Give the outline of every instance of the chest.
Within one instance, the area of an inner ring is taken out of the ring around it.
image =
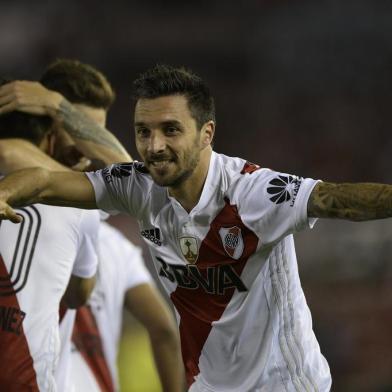
[[[142,235],[148,246],[159,275],[164,285],[173,287],[178,286],[193,290],[201,288],[212,294],[223,294],[225,288],[232,287],[244,289],[239,277],[247,260],[256,250],[258,242],[257,236],[244,225],[238,212],[236,206],[230,205],[229,201],[224,201],[221,205],[201,211],[196,214],[179,213],[173,208],[167,208],[158,215],[140,222]]]

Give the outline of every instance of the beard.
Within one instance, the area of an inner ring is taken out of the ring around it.
[[[160,186],[169,187],[177,187],[184,183],[187,179],[191,177],[199,163],[200,159],[200,153],[198,139],[196,138],[192,146],[180,157],[173,152],[170,153],[154,154],[148,157],[147,162],[148,162],[147,167],[154,182]],[[163,167],[162,169],[156,168],[149,162],[154,161],[169,161],[167,168]]]
[[[177,158],[170,162],[169,166],[176,166],[180,168],[171,173],[170,172],[170,167],[168,171],[163,170],[157,173],[156,169],[150,167],[149,170],[151,176],[155,183],[161,186],[166,187],[177,187],[184,183],[187,179],[191,177],[200,160],[200,154],[198,150],[193,150],[191,154],[189,154],[184,157],[182,162]]]

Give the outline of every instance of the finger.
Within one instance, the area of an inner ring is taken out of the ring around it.
[[[0,107],[0,115],[3,114],[11,112],[17,110],[17,103],[16,105],[15,101],[13,101]]]
[[[1,86],[0,89],[0,97],[5,95],[14,94],[17,81],[13,81],[8,83],[7,83]]]
[[[5,94],[7,95],[0,96],[0,106],[6,105],[7,104],[13,101],[14,100],[14,96],[11,94]]]
[[[7,206],[0,212],[0,220],[9,220],[14,223],[19,223],[23,221],[23,217],[22,216],[17,214],[11,207]]]
[[[15,214],[15,216],[10,217],[9,220],[14,223],[17,224],[21,223],[23,221],[23,217],[21,215]]]
[[[92,162],[91,161],[91,160],[85,157],[82,157],[78,163],[72,166],[72,169],[76,171],[83,171],[87,170],[90,166]]]
[[[15,212],[11,207],[8,207],[6,210],[7,217],[11,222],[16,223],[20,223],[23,221],[23,217]]]

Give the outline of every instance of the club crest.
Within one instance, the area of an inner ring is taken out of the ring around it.
[[[187,262],[192,264],[196,263],[198,256],[198,248],[197,239],[193,237],[182,237],[179,239],[180,247],[181,251],[183,255]]]
[[[229,256],[236,260],[240,258],[243,252],[244,248],[244,242],[242,236],[241,229],[236,226],[229,228],[223,228],[225,227],[220,228],[219,232],[223,245],[224,249]]]

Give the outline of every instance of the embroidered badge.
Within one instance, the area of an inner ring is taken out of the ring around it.
[[[244,248],[244,242],[242,236],[241,230],[239,227],[235,226],[230,228],[223,228],[225,227],[220,228],[219,232],[223,245],[224,249],[229,256],[236,260],[240,258],[243,252]]]
[[[197,239],[193,237],[180,237],[179,240],[180,248],[183,255],[187,262],[192,264],[196,263],[198,256],[198,246]]]

